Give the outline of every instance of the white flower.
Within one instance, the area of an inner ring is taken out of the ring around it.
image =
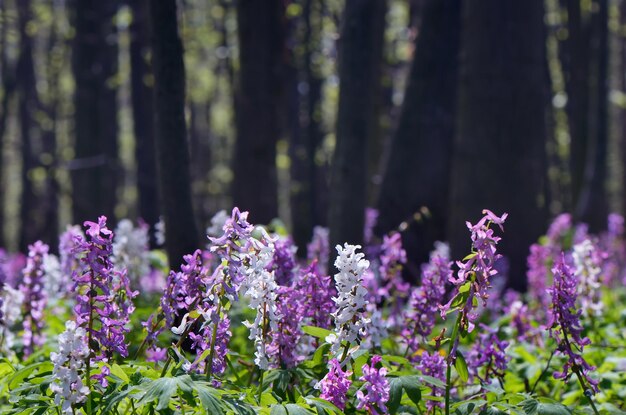
[[[589,239],[586,239],[582,242],[574,245],[572,255],[575,266],[575,274],[578,279],[577,291],[581,302],[581,308],[585,316],[593,315],[597,316],[601,315],[603,306],[600,296],[600,283],[599,279],[601,272],[601,254]]]
[[[149,245],[148,228],[145,226],[134,227],[131,221],[127,219],[122,219],[115,229],[113,242],[112,246],[113,250],[113,261],[117,270],[127,269],[128,275],[131,281],[137,281],[150,272],[149,261]]]
[[[42,265],[44,276],[44,281],[45,289],[48,294],[49,298],[54,299],[59,298],[61,291],[70,285],[69,278],[66,278],[62,272],[59,260],[54,254],[46,254],[43,258]]]
[[[157,245],[161,246],[165,244],[166,235],[165,232],[165,224],[163,218],[164,217],[159,217],[159,222],[158,222],[154,225],[155,233],[155,237]]]
[[[368,302],[366,298],[367,291],[363,284],[363,274],[369,267],[369,261],[365,260],[363,253],[357,253],[356,250],[362,247],[358,245],[350,245],[345,243],[343,249],[340,245],[336,245],[338,256],[335,261],[335,266],[339,271],[334,277],[338,294],[333,300],[337,307],[336,313],[332,313],[335,323],[335,332],[336,336],[331,338],[332,342],[331,351],[335,354],[339,349],[343,341],[353,344],[359,341],[369,320],[363,314],[364,309]]]
[[[206,234],[210,237],[221,237],[224,233],[223,227],[227,220],[230,219],[230,215],[224,210],[221,210],[215,214],[211,219],[211,224],[206,230]]]
[[[255,356],[255,364],[264,371],[270,367],[265,347],[269,341],[264,334],[264,324],[268,323],[271,332],[278,331],[278,322],[281,317],[277,311],[276,302],[278,285],[276,283],[273,271],[267,271],[266,267],[271,263],[275,250],[273,241],[266,232],[262,231],[262,240],[251,239],[251,251],[247,255],[248,265],[245,270],[246,280],[242,287],[244,296],[249,299],[249,307],[257,311],[254,322],[245,321],[244,324],[250,331],[249,339],[254,340],[256,349]]]
[[[2,321],[0,321],[0,354],[5,355],[12,354],[11,349],[14,345],[15,335],[10,329],[21,317],[22,313],[22,306],[24,299],[24,294],[19,290],[13,288],[5,284],[3,289],[0,293],[2,300],[0,307],[2,317]]]
[[[49,389],[55,394],[55,405],[62,404],[62,414],[73,414],[72,405],[84,401],[90,392],[88,388],[84,385],[81,376],[85,360],[89,355],[89,349],[86,343],[87,333],[82,327],[77,327],[75,321],[70,321],[66,322],[66,329],[58,338],[58,352],[51,352],[50,359],[53,364],[53,379]]]

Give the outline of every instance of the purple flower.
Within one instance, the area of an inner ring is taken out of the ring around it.
[[[382,286],[378,294],[388,298],[407,298],[410,285],[402,280],[402,269],[407,260],[405,251],[402,246],[402,241],[400,233],[395,232],[388,236],[384,235],[381,247],[379,272],[381,277]]]
[[[89,337],[89,345],[93,353],[95,361],[108,361],[116,352],[125,358],[128,354],[128,350],[125,341],[125,335],[129,330],[128,326],[130,315],[134,310],[132,300],[138,293],[131,290],[129,284],[129,280],[125,270],[119,271],[115,270],[111,261],[112,253],[112,242],[113,234],[106,226],[106,217],[100,216],[97,223],[86,221],[86,238],[76,237],[75,254],[82,264],[73,275],[76,298],[76,304],[74,308],[77,324],[86,329]],[[106,387],[106,371],[103,366],[101,374],[96,377]]]
[[[549,247],[538,244],[533,244],[530,248],[530,254],[527,259],[528,270],[527,272],[529,297],[538,300],[539,310],[546,310],[551,300],[547,290],[548,274],[548,264],[551,259],[551,251]]]
[[[498,331],[481,324],[482,331],[479,335],[477,340],[475,341],[468,357],[468,362],[472,375],[480,379],[483,384],[489,384],[492,376],[503,379],[510,358],[506,355],[505,351],[509,343],[499,338]],[[484,373],[481,377],[480,369],[484,367]]]
[[[224,373],[226,366],[226,356],[228,352],[228,344],[232,334],[230,331],[230,321],[226,315],[220,316],[216,306],[212,306],[207,310],[202,312],[204,319],[202,326],[198,334],[190,331],[189,336],[192,341],[191,349],[195,351],[199,359],[205,351],[210,350],[213,343],[213,353],[209,362],[211,373],[218,375]],[[196,370],[201,373],[207,369],[205,360],[197,360],[190,366],[190,370]],[[213,333],[215,333],[215,340],[213,340]]]
[[[318,270],[321,274],[326,274],[327,270],[327,265],[330,253],[329,238],[329,232],[328,228],[317,226],[313,228],[313,237],[311,241],[307,246],[307,257],[310,262],[316,261]]]
[[[357,401],[356,409],[365,409],[371,414],[375,415],[384,414],[388,412],[386,404],[389,399],[390,389],[389,383],[385,377],[388,371],[384,366],[379,369],[375,367],[381,360],[381,356],[374,355],[371,360],[371,365],[364,364],[362,368],[363,374],[359,379],[365,382],[364,387],[366,394],[361,390],[357,391]]]
[[[277,323],[277,330],[271,333],[272,340],[267,350],[268,356],[277,363],[280,368],[292,368],[305,358],[297,353],[297,349],[301,337],[303,333],[300,328],[301,323],[305,315],[306,309],[304,305],[304,298],[301,291],[293,287],[279,287],[277,291],[277,302],[276,300],[277,313],[283,317]]]
[[[276,282],[280,285],[287,286],[293,278],[294,270],[296,267],[296,263],[295,254],[297,250],[291,238],[287,237],[288,238],[280,238],[274,242],[274,247],[275,249],[273,259],[267,270],[270,271],[274,271]]]
[[[446,378],[446,362],[443,356],[436,352],[430,354],[425,350],[418,358],[417,365],[417,369],[421,371],[423,375],[430,376],[445,382]],[[440,401],[426,400],[426,407],[430,410],[436,407],[444,408],[444,402]],[[444,393],[444,389],[435,386],[431,386],[433,396],[439,397],[443,397]]]
[[[472,254],[468,255],[464,261],[456,261],[459,269],[457,278],[452,277],[448,279],[456,286],[456,293],[448,303],[440,307],[443,319],[458,295],[466,296],[464,303],[457,307],[461,315],[461,331],[471,332],[474,327],[474,322],[477,318],[475,301],[476,297],[480,298],[485,306],[489,297],[488,291],[491,286],[489,278],[498,272],[493,268],[496,260],[501,257],[496,251],[496,246],[501,238],[496,236],[490,227],[492,223],[497,225],[503,230],[502,225],[508,215],[504,213],[500,218],[488,210],[483,210],[484,217],[474,225],[468,222],[465,223],[471,232],[472,248]]]
[[[373,238],[374,232],[373,232],[377,222],[379,215],[378,210],[373,208],[366,208],[365,212],[364,241],[366,246],[371,244]]]
[[[449,250],[446,244],[438,242],[435,250],[431,252],[429,263],[422,265],[421,286],[413,289],[410,296],[408,309],[404,315],[404,326],[401,333],[411,352],[416,352],[420,341],[426,339],[430,334],[435,324],[435,319],[445,294],[445,284],[452,276],[451,262],[449,258]]]
[[[247,220],[248,212],[241,212],[235,207],[230,218],[226,220],[223,226],[224,233],[221,237],[217,238],[208,237],[212,244],[211,251],[227,262],[227,266],[224,270],[223,286],[226,294],[236,301],[241,285],[246,278],[243,260],[247,259],[247,254],[250,248],[250,241],[252,237],[252,232],[254,228]]]
[[[576,308],[577,292],[577,281],[570,269],[565,262],[563,254],[553,269],[554,281],[550,292],[552,296],[552,306],[547,326],[550,330],[550,335],[558,344],[557,351],[566,356],[567,360],[562,371],[553,373],[555,378],[567,380],[574,373],[579,373],[585,384],[583,388],[598,392],[598,381],[589,376],[589,371],[596,369],[585,361],[582,355],[584,347],[590,343],[590,339],[582,337],[582,326],[580,320],[581,310]]]
[[[74,272],[78,271],[79,267],[82,265],[80,259],[76,256],[77,244],[81,241],[83,241],[85,236],[79,226],[76,225],[72,226],[68,226],[65,232],[62,233],[59,238],[59,252],[61,272],[63,275],[72,276]]]
[[[331,313],[335,310],[335,304],[332,298],[337,294],[330,276],[324,275],[320,273],[315,261],[303,272],[301,277],[296,280],[295,285],[296,290],[300,293],[302,301],[302,312],[304,317],[310,325],[327,329],[331,327],[332,323]]]
[[[329,362],[329,371],[321,381],[315,385],[315,388],[320,390],[320,398],[324,399],[332,403],[340,409],[344,411],[347,398],[347,393],[352,383],[350,379],[352,372],[342,370],[341,366],[337,359],[331,359]]]
[[[559,242],[572,231],[572,219],[571,214],[565,213],[557,216],[553,221],[550,226],[546,235],[548,239],[548,244],[553,245],[557,244],[561,247],[563,245]]]
[[[44,276],[43,263],[44,257],[48,254],[49,246],[39,241],[29,246],[29,251],[26,266],[23,271],[23,280],[19,287],[24,296],[23,309],[23,334],[22,339],[24,356],[28,356],[33,352],[35,347],[42,346],[44,342],[43,325],[43,314],[47,301],[47,294],[44,289],[44,285],[43,276]]]

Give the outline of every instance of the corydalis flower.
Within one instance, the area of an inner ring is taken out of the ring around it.
[[[444,357],[440,354],[436,352],[429,354],[426,350],[417,357],[417,369],[420,370],[423,375],[432,377],[438,379],[444,383],[446,379],[445,370],[446,372],[446,363]],[[426,400],[426,407],[430,410],[436,407],[444,408],[444,402],[442,401]],[[433,396],[443,397],[444,393],[444,389],[435,386],[431,386]]]
[[[588,373],[596,368],[588,364],[582,356],[584,346],[589,345],[591,340],[582,337],[582,326],[580,320],[581,310],[576,308],[577,292],[577,281],[570,269],[566,264],[564,254],[561,257],[553,269],[554,279],[553,286],[550,290],[552,297],[552,307],[549,316],[548,326],[550,330],[550,334],[558,344],[557,351],[566,356],[567,360],[561,372],[554,373],[555,379],[569,379],[572,373],[577,373],[582,380],[584,389],[590,389],[594,392],[598,392],[598,381],[591,378]]]
[[[285,238],[278,238],[274,243],[274,247],[275,247],[273,259],[268,268],[269,271],[274,271],[276,282],[280,285],[289,285],[294,276],[294,271],[296,268],[296,260],[295,256],[297,249],[290,237]]]
[[[600,279],[602,260],[603,262],[602,254],[588,238],[582,242],[574,245],[572,256],[575,268],[574,273],[578,280],[577,291],[581,304],[582,313],[586,316],[594,315],[597,316],[601,315],[603,306],[600,296]]]
[[[72,226],[68,226],[65,232],[62,233],[59,238],[59,260],[62,274],[68,278],[69,278],[76,272],[80,272],[79,268],[82,266],[80,259],[76,255],[76,251],[78,242],[84,240],[85,236],[79,226],[76,225]]]
[[[125,271],[120,272],[114,269],[111,259],[113,234],[106,226],[106,217],[101,216],[97,223],[86,221],[86,239],[77,239],[75,253],[82,262],[81,273],[74,272],[74,289],[76,293],[76,304],[74,308],[78,325],[85,328],[90,340],[89,344],[94,353],[94,361],[107,361],[115,352],[126,358],[128,351],[125,341],[125,334],[130,330],[127,326],[130,315],[134,309],[131,299],[138,294],[130,290],[129,281]],[[98,378],[106,387],[106,370]]]
[[[430,334],[435,324],[435,318],[445,294],[445,284],[452,276],[451,262],[449,258],[449,249],[446,243],[437,242],[435,251],[431,252],[429,262],[422,266],[421,286],[413,289],[410,296],[408,309],[404,314],[405,323],[402,330],[402,334],[410,350],[416,352],[420,339],[426,339]]]
[[[316,261],[318,269],[321,274],[326,274],[327,270],[326,269],[330,253],[329,240],[329,232],[328,228],[317,226],[313,228],[313,236],[311,241],[307,246],[307,257],[310,262]]]
[[[396,304],[400,304],[399,299],[407,297],[410,285],[402,280],[402,274],[403,264],[407,262],[406,251],[403,249],[401,236],[399,232],[395,232],[390,235],[383,236],[383,242],[380,248],[380,254],[379,258],[380,262],[379,271],[381,279],[381,288],[378,294],[384,298],[393,298],[396,302]]]
[[[44,258],[48,253],[48,245],[38,241],[29,246],[29,252],[26,266],[23,272],[23,280],[19,287],[24,296],[23,309],[23,334],[22,339],[24,350],[24,355],[29,356],[33,351],[35,347],[43,345],[44,341],[43,328],[43,312],[47,302],[47,295],[44,289],[44,279],[43,262]]]
[[[15,335],[10,329],[22,318],[22,305],[24,301],[24,296],[22,292],[6,284],[0,288],[0,299],[2,300],[0,303],[0,354],[9,355],[10,351],[14,344]]]
[[[142,276],[146,275],[150,272],[149,259],[149,238],[148,234],[149,226],[144,223],[140,223],[138,227],[134,227],[131,221],[127,219],[123,219],[118,224],[116,228],[113,240],[113,262],[117,270],[126,269],[130,279],[136,284]]]
[[[331,353],[336,353],[344,341],[351,345],[359,341],[364,329],[369,322],[362,314],[367,303],[366,296],[367,292],[363,284],[363,275],[369,266],[369,261],[365,260],[363,253],[357,253],[356,250],[362,247],[358,245],[350,245],[345,243],[343,249],[340,245],[336,246],[338,256],[335,261],[335,267],[340,271],[334,276],[338,296],[333,298],[337,309],[332,315],[335,322],[335,332],[327,337],[326,341],[331,343]]]
[[[347,398],[347,393],[352,383],[350,379],[352,372],[342,370],[340,363],[335,359],[331,359],[329,362],[329,371],[321,381],[315,385],[316,389],[320,390],[320,398],[324,399],[332,403],[340,409],[344,411]]]
[[[503,379],[510,357],[507,356],[505,352],[509,342],[500,339],[496,330],[492,329],[488,326],[482,325],[483,332],[481,332],[476,342],[474,342],[473,347],[468,357],[468,362],[472,375],[480,379],[483,384],[489,384],[492,376]],[[484,368],[484,373],[481,374],[481,368]]]
[[[448,303],[441,307],[441,317],[445,317],[452,304],[459,295],[465,296],[465,300],[458,308],[461,314],[460,327],[463,331],[470,332],[474,329],[474,322],[477,318],[475,301],[476,297],[480,298],[485,306],[489,297],[488,291],[491,286],[489,278],[497,273],[494,267],[496,260],[501,257],[496,251],[496,246],[501,238],[495,236],[493,230],[489,228],[492,223],[497,225],[503,230],[502,225],[508,215],[504,213],[500,218],[488,210],[483,210],[484,217],[474,225],[469,222],[465,223],[471,232],[472,252],[464,261],[456,261],[459,269],[457,278],[452,277],[448,278],[456,287],[456,293]]]
[[[376,355],[371,358],[371,365],[364,364],[362,368],[363,374],[359,379],[365,382],[363,389],[368,393],[364,393],[363,390],[358,390],[356,396],[358,401],[356,407],[358,409],[366,409],[370,414],[377,415],[387,413],[386,403],[389,399],[390,393],[390,387],[389,383],[385,377],[387,373],[387,369],[383,367],[376,369],[376,365],[381,362],[381,357]]]
[[[551,249],[546,246],[538,244],[533,244],[530,248],[530,253],[527,259],[528,270],[527,273],[529,297],[538,300],[538,305],[540,310],[547,310],[551,300],[547,291],[548,275],[548,263],[552,258]]]
[[[246,275],[244,287],[244,296],[249,299],[249,307],[256,311],[256,316],[253,322],[243,322],[250,331],[249,339],[254,340],[256,350],[255,355],[255,365],[264,370],[268,369],[270,363],[268,357],[267,345],[271,343],[266,335],[278,332],[278,321],[282,318],[276,305],[278,285],[275,280],[274,273],[267,270],[274,257],[274,245],[268,234],[264,234],[263,240],[251,239],[251,252],[247,257],[248,266],[244,268]]]
[[[55,394],[54,399],[56,405],[62,405],[62,414],[73,414],[73,405],[83,402],[91,391],[84,385],[81,377],[85,361],[88,357],[90,352],[86,342],[87,336],[85,329],[78,327],[74,321],[69,321],[65,325],[66,329],[58,338],[58,352],[51,352],[50,359],[53,364],[52,382],[50,384],[50,390]]]

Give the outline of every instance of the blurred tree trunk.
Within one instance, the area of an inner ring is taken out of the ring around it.
[[[107,215],[111,224],[114,220],[114,211],[117,199],[118,166],[117,117],[116,88],[111,85],[118,71],[118,55],[117,35],[113,19],[117,12],[119,4],[117,0],[71,0],[71,9],[75,31],[72,56],[72,67],[76,85],[74,101],[75,113],[75,157],[71,165],[72,172],[73,204],[72,208],[74,221],[81,224],[86,220],[96,220],[99,215]]]
[[[293,120],[296,124],[297,133],[293,133],[290,147],[291,167],[291,193],[292,233],[296,246],[301,247],[297,253],[302,257],[306,256],[305,246],[311,240],[313,227],[320,223],[319,213],[317,207],[316,197],[319,191],[318,187],[318,170],[315,160],[315,154],[322,140],[322,135],[319,121],[322,80],[319,74],[319,68],[313,62],[313,53],[321,53],[321,28],[320,1],[312,0],[305,0],[302,13],[303,27],[302,43],[303,49],[301,60],[301,78],[295,78],[292,90],[296,95],[299,109],[297,118]]]
[[[38,165],[34,150],[36,143],[40,137],[40,131],[36,118],[36,114],[39,109],[39,100],[36,88],[36,80],[33,56],[33,40],[27,31],[27,27],[32,18],[31,4],[30,0],[22,0],[17,3],[18,17],[18,28],[20,37],[19,54],[17,64],[17,89],[19,100],[19,128],[21,139],[21,153],[22,157],[21,180],[22,188],[20,204],[20,217],[19,250],[27,253],[28,246],[40,237],[41,229],[44,224],[42,216],[37,214],[38,202],[33,181],[33,172]]]
[[[149,17],[148,2],[141,0],[130,0],[129,4],[132,10],[133,18],[130,28],[130,50],[133,127],[135,138],[135,155],[137,166],[137,179],[139,215],[150,227],[150,246],[154,248],[156,244],[154,233],[154,226],[159,220],[159,211],[154,129],[153,102],[153,79],[148,57],[150,53]]]
[[[51,30],[48,40],[46,62],[46,74],[48,85],[44,106],[44,110],[49,121],[48,125],[42,132],[42,151],[39,160],[45,171],[45,180],[40,210],[44,220],[44,225],[42,240],[47,243],[52,251],[56,251],[58,245],[59,225],[59,185],[56,175],[58,165],[57,148],[57,129],[61,96],[60,85],[66,54],[64,45],[60,39],[58,25],[52,22]],[[58,14],[65,12],[54,4],[52,12],[56,22]]]
[[[185,117],[185,71],[183,57],[183,47],[178,31],[176,0],[150,0],[152,52],[152,66],[155,79],[156,150],[161,203],[163,208],[166,236],[166,248],[171,269],[176,269],[183,261],[183,255],[189,254],[199,247],[199,236],[195,221],[192,205],[189,168],[189,158]]]
[[[546,140],[545,95],[548,91],[548,80],[545,69],[545,44],[544,11],[542,2],[523,2],[491,0],[480,2],[467,2],[463,3],[458,109],[458,130],[456,134],[452,168],[450,210],[448,232],[453,258],[461,259],[469,252],[470,240],[465,221],[476,222],[485,208],[498,214],[509,213],[501,243],[497,249],[509,259],[509,286],[522,291],[526,288],[525,271],[528,248],[545,230],[547,214],[543,184],[547,174],[545,148]]]
[[[590,70],[588,81],[589,94],[588,133],[583,181],[579,199],[576,206],[576,217],[589,224],[589,230],[595,233],[606,229],[606,221],[609,209],[608,205],[607,178],[608,119],[608,90],[609,86],[608,65],[609,54],[608,33],[608,0],[599,0],[597,11],[592,12],[591,19]]]
[[[4,142],[4,135],[6,130],[10,105],[16,86],[16,76],[15,69],[10,61],[7,45],[8,41],[8,25],[4,22],[1,26],[0,37],[0,80],[2,83],[2,99],[0,104],[0,183],[2,182],[4,167],[4,158],[3,154]],[[4,192],[0,192],[0,247],[5,247],[4,232]],[[7,1],[0,1],[0,14],[6,17],[8,10]]]
[[[331,267],[334,256],[334,246],[346,242],[353,244],[362,244],[363,240],[365,205],[367,195],[368,171],[368,143],[375,118],[375,93],[378,89],[375,85],[380,82],[380,54],[374,50],[380,34],[371,29],[377,26],[382,0],[347,0],[345,4],[339,48],[339,71],[340,85],[337,124],[336,144],[331,173],[329,219],[331,250]]]
[[[233,203],[241,209],[250,211],[250,217],[253,222],[267,223],[278,215],[277,193],[276,144],[280,134],[279,112],[283,101],[284,86],[285,28],[286,24],[285,11],[285,2],[281,0],[269,0],[261,2],[254,0],[238,0],[236,4],[239,42],[239,75],[235,109],[237,131],[233,163],[233,185],[232,189]]]
[[[426,261],[435,241],[445,240],[452,146],[454,134],[458,72],[458,60],[461,0],[429,0],[424,3],[422,14],[423,18],[419,36],[416,40],[416,46],[398,126],[393,138],[391,150],[377,205],[380,212],[377,234],[383,234],[397,228],[404,220],[410,226],[403,234],[403,243],[407,252],[412,275],[419,275],[419,265]],[[426,206],[431,213],[417,224],[411,217]]]
[[[590,25],[588,16],[582,13],[580,0],[565,0],[568,19],[567,24],[568,36],[564,43],[562,58],[567,96],[566,108],[569,120],[570,138],[570,160],[571,194],[573,206],[575,206],[580,198],[583,182],[589,136],[589,106],[590,44]]]

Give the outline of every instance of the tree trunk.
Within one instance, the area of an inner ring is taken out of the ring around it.
[[[74,222],[81,223],[86,220],[96,220],[99,215],[106,215],[113,223],[115,210],[119,166],[118,161],[116,89],[111,86],[111,80],[116,76],[118,68],[118,55],[117,36],[113,20],[118,8],[118,0],[72,0],[71,7],[75,32],[72,57],[72,67],[76,85],[74,101],[75,107],[75,158],[71,164],[73,195],[73,203],[72,207]]]
[[[460,69],[458,128],[456,135],[452,169],[450,214],[448,228],[453,258],[461,259],[469,252],[470,240],[465,221],[477,222],[483,208],[489,209],[498,214],[509,213],[501,243],[497,249],[510,260],[509,286],[519,290],[526,289],[525,268],[528,248],[545,230],[547,212],[543,192],[546,175],[545,159],[546,125],[544,105],[548,82],[544,68],[545,48],[544,10],[542,2],[522,2],[491,0],[480,2],[465,2],[463,6]]]
[[[374,92],[377,88],[380,61],[376,61],[377,55],[374,51],[374,46],[377,41],[376,34],[372,27],[375,27],[381,0],[347,0],[344,11],[339,48],[339,72],[340,84],[336,144],[331,173],[329,219],[331,248],[334,254],[334,246],[346,242],[353,244],[362,244],[363,240],[365,206],[367,194],[368,171],[367,158],[368,140],[374,114]],[[331,255],[331,263],[335,255]]]
[[[194,217],[191,197],[187,135],[184,110],[185,106],[185,74],[182,43],[178,31],[176,0],[150,0],[150,12],[152,32],[153,71],[155,80],[156,149],[160,194],[165,222],[166,246],[170,267],[175,270],[183,261],[183,255],[189,254],[199,247],[199,236]]]
[[[159,220],[159,206],[156,165],[154,125],[153,107],[153,87],[149,80],[152,75],[148,59],[150,51],[149,18],[148,3],[142,0],[132,0],[129,2],[133,15],[133,19],[130,28],[131,41],[130,46],[132,104],[133,120],[133,129],[135,137],[135,155],[137,166],[137,182],[139,215],[150,227],[150,246],[154,248],[156,244],[154,232],[154,226]]]
[[[233,168],[234,177],[232,191],[233,203],[241,209],[250,211],[250,217],[253,222],[267,223],[278,215],[277,193],[276,146],[280,133],[279,110],[282,104],[285,39],[285,2],[281,0],[270,0],[261,2],[257,0],[237,0],[237,13],[239,48],[239,81],[235,105],[237,133],[234,153]]]
[[[34,242],[40,235],[41,230],[44,225],[42,216],[37,214],[37,198],[33,181],[32,173],[38,164],[34,153],[35,141],[39,138],[40,134],[35,115],[39,108],[39,103],[36,88],[36,80],[33,56],[33,40],[27,32],[27,25],[32,19],[31,4],[30,0],[18,1],[18,23],[20,39],[19,55],[17,65],[17,88],[19,99],[19,127],[22,146],[21,150],[22,160],[21,178],[22,188],[20,204],[20,219],[21,225],[19,243],[19,250],[27,253],[28,245]]]
[[[312,236],[313,227],[320,223],[319,213],[316,205],[316,196],[318,192],[318,171],[315,161],[315,154],[322,140],[319,119],[319,107],[321,96],[322,81],[312,58],[313,54],[320,52],[321,44],[321,17],[319,7],[319,1],[311,0],[306,0],[303,5],[302,17],[303,21],[303,33],[301,42],[303,46],[301,65],[301,77],[294,80],[292,90],[298,105],[298,115],[294,121],[294,132],[292,136],[290,147],[291,169],[291,195],[292,233],[296,246],[301,247],[297,254],[305,258],[306,250],[302,248],[309,242]],[[306,88],[301,90],[302,80]]]
[[[596,233],[606,229],[606,220],[609,212],[607,186],[606,182],[607,176],[608,120],[608,54],[608,0],[598,0],[599,8],[591,17],[591,27],[592,33],[590,51],[591,69],[589,79],[589,128],[582,190],[576,208],[576,217],[589,224],[590,231]]]
[[[426,261],[435,241],[445,239],[447,221],[451,156],[454,133],[458,71],[458,60],[461,0],[429,0],[423,6],[423,21],[416,46],[398,126],[393,138],[391,150],[378,201],[378,208],[381,213],[376,232],[380,235],[397,228],[405,220],[410,226],[403,234],[403,242],[408,255],[408,267],[413,275],[419,275],[419,265]],[[430,217],[424,217],[421,222],[414,222],[412,216],[426,206],[430,212]]]

